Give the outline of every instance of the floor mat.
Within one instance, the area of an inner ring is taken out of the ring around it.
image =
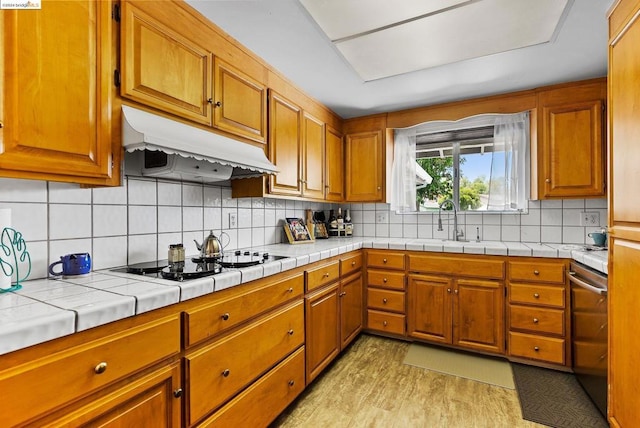
[[[461,352],[413,343],[409,347],[403,363],[442,373],[465,378],[510,389],[515,389],[510,363],[506,360]]]
[[[527,420],[557,428],[608,428],[608,424],[584,391],[573,374],[547,369],[519,364],[512,364],[513,373],[523,418]]]

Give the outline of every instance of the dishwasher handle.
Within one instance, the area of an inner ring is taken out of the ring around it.
[[[603,289],[592,285],[582,280],[575,276],[577,273],[570,271],[569,274],[569,278],[570,282],[574,283],[579,286],[592,292],[605,296],[607,295],[607,289]]]

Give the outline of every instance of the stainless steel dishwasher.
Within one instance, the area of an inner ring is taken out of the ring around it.
[[[572,368],[579,382],[603,415],[606,417],[607,411],[607,373],[608,351],[607,290],[607,276],[578,262],[571,262],[569,276],[571,288],[572,340]]]

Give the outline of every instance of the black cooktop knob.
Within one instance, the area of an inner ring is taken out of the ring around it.
[[[249,251],[245,251],[244,254],[244,256],[249,256],[250,254],[250,252]]]
[[[257,251],[255,251],[254,253],[253,251],[253,256],[257,257],[261,254]]]
[[[239,250],[236,250],[234,254],[236,255],[234,256],[239,256],[243,253]]]
[[[269,253],[265,252],[264,254],[263,252],[262,258],[264,259],[268,259],[269,257]]]

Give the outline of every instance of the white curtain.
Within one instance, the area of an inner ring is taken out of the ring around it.
[[[391,191],[391,198],[390,209],[399,212],[409,212],[417,210],[416,203],[416,133],[415,129],[400,129],[395,131],[394,136],[394,158],[392,168]]]
[[[497,116],[494,128],[494,149],[492,154],[491,171],[489,186],[489,194],[487,210],[521,210],[526,208],[527,194],[526,196],[527,183],[526,164],[528,160],[528,152],[527,147],[529,128],[529,113],[523,113]]]

